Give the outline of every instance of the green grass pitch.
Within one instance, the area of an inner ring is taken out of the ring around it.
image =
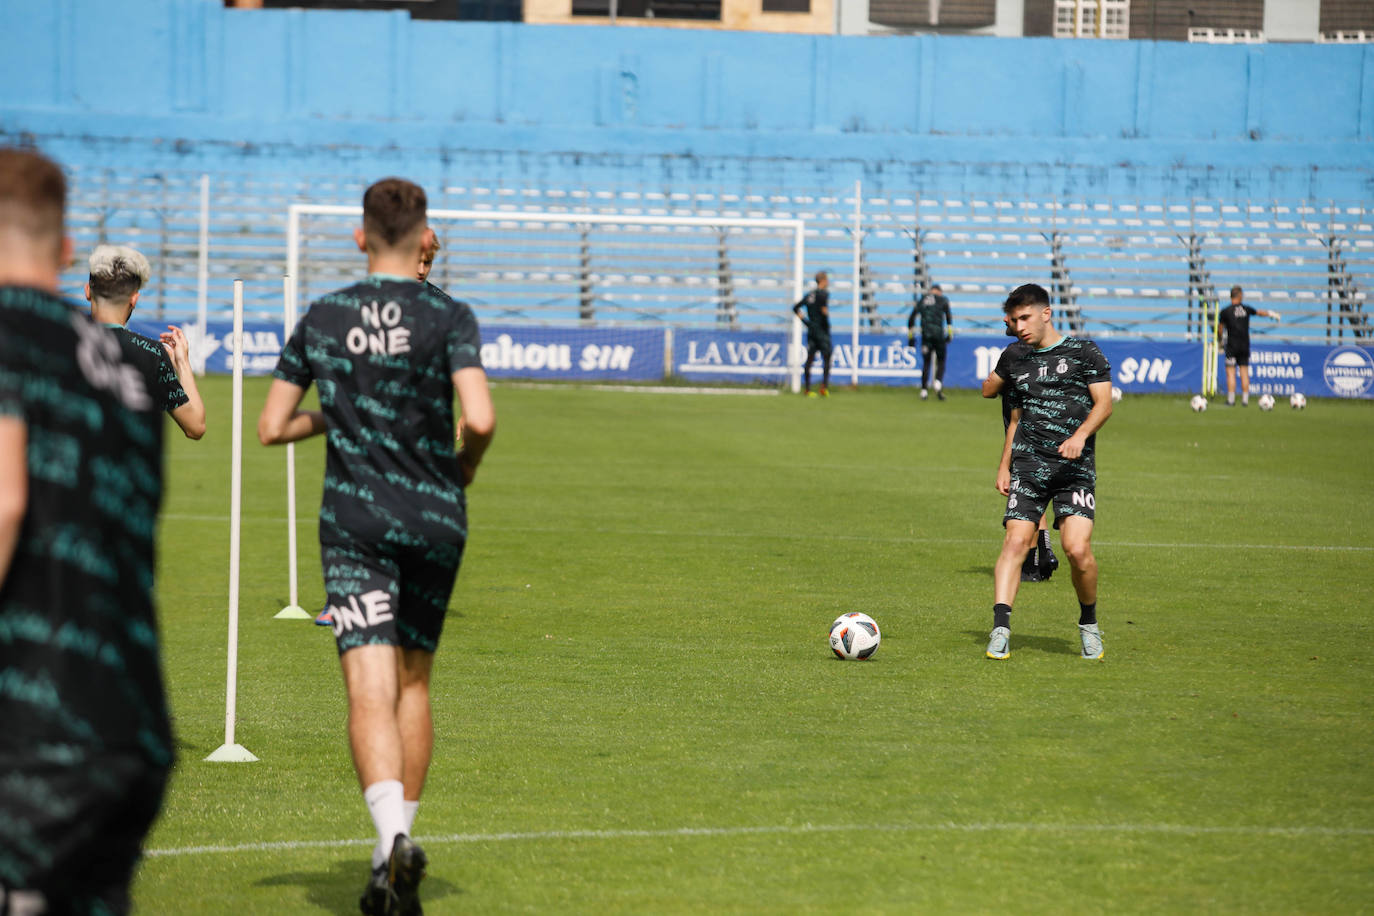
[[[1126,397],[1099,437],[1097,554],[1105,661],[1077,658],[1077,608],[1066,567],[1049,583],[1021,587],[1008,662],[984,659],[1003,500],[992,487],[1002,432],[997,405],[965,392],[922,404],[911,391],[837,391],[829,400],[496,387],[499,434],[469,498],[472,536],[435,669],[437,752],[415,831],[432,858],[423,894],[427,913],[1357,912],[1374,901],[1374,664],[1370,663],[1374,404],[1313,400],[1306,411],[1214,408],[1194,415],[1183,396]],[[170,442],[158,585],[167,675],[181,757],[134,889],[139,913],[355,913],[373,833],[346,751],[344,697],[331,634],[306,622],[273,620],[287,598],[284,450],[260,448],[252,432],[267,384],[246,384],[238,740],[262,759],[246,765],[202,762],[224,739],[230,384],[218,377],[204,383],[212,426],[203,442]],[[322,602],[315,528],[324,446],[320,439],[297,446],[301,600],[312,611]],[[884,628],[883,644],[871,662],[838,662],[825,644],[829,622],[846,609],[870,612]]]

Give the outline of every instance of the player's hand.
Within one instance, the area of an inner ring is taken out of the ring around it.
[[[1075,434],[1068,439],[1061,443],[1057,450],[1060,455],[1067,459],[1073,460],[1077,459],[1081,456],[1086,443],[1085,438]]]
[[[998,492],[1005,496],[1009,496],[1011,489],[1011,474],[1009,468],[1003,468],[999,467],[995,485]]]
[[[1275,322],[1281,322],[1281,315],[1276,311],[1271,311],[1270,315]]]
[[[955,333],[953,329],[950,328],[945,331],[945,340],[949,341],[953,339]]]
[[[172,325],[168,325],[168,331],[160,333],[160,340],[174,364],[181,365],[189,363],[189,342],[180,328]]]

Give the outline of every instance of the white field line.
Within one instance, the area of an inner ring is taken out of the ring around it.
[[[500,387],[533,390],[584,390],[635,393],[667,394],[731,395],[742,396],[779,396],[782,392],[777,388],[750,388],[728,387],[626,385],[595,383],[562,384],[531,382],[498,382],[493,380],[492,387]]]
[[[415,837],[422,845],[436,845],[581,840],[652,839],[843,833],[984,833],[1097,834],[1266,837],[1293,838],[1353,838],[1374,837],[1374,828],[1351,827],[1238,825],[1232,826],[1211,826],[1168,824],[1063,824],[1013,823],[934,823],[920,824],[786,825],[667,829],[571,830],[433,835]],[[207,845],[144,850],[149,858],[178,856],[323,849],[375,845],[375,838],[360,839],[264,842],[229,845]]]
[[[1104,547],[1159,549],[1209,549],[1374,552],[1374,546],[1348,545],[1258,544],[1245,543],[1136,542],[1096,539],[1093,546]],[[797,539],[815,540],[819,535],[812,532],[774,532],[690,531],[647,529],[619,529],[589,527],[576,529],[580,535],[646,536],[680,538],[695,537],[717,539]],[[1000,537],[975,538],[893,536],[830,533],[819,536],[826,540],[914,544],[986,544],[1000,542]],[[479,531],[543,534],[566,534],[571,529],[554,527],[489,525],[484,523]],[[228,524],[228,515],[209,515],[166,513],[160,517],[166,520]],[[244,516],[241,521],[245,523],[285,524],[286,517],[264,517]],[[296,520],[298,525],[315,525],[317,520],[314,515]]]

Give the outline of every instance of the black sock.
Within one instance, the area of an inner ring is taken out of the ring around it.
[[[1048,529],[1041,529],[1039,533],[1039,538],[1040,546],[1046,550],[1050,550],[1052,546],[1049,531]]]
[[[1088,604],[1084,604],[1080,602],[1080,617],[1079,624],[1082,626],[1096,624],[1096,603]]]
[[[1012,608],[1009,604],[994,604],[994,628],[1001,627],[1010,628],[1010,616]]]

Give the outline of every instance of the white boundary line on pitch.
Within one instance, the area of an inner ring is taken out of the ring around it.
[[[493,379],[493,387],[501,387],[534,390],[585,390],[638,393],[665,394],[735,395],[750,396],[778,396],[783,392],[776,388],[749,388],[631,385],[622,385],[599,383],[581,383],[563,384],[528,382],[499,382]]]
[[[434,845],[536,841],[645,839],[770,835],[794,835],[855,832],[924,833],[972,833],[1153,834],[1191,836],[1228,835],[1251,837],[1374,837],[1374,828],[1343,828],[1312,826],[1209,826],[1166,824],[1047,824],[1013,823],[957,823],[846,825],[785,825],[706,828],[534,831],[416,836],[421,844]],[[323,849],[375,845],[375,838],[338,840],[262,842],[232,845],[211,845],[145,850],[145,856],[152,858],[190,855]]]
[[[1095,539],[1095,547],[1162,549],[1211,549],[1374,552],[1374,546],[1353,545],[1229,544],[1214,542],[1201,543],[1185,542],[1135,542]],[[725,538],[744,539],[814,539],[817,535],[810,533],[776,532],[678,531],[655,529],[616,529],[591,527],[578,529],[578,534],[632,536]],[[885,536],[828,533],[821,536],[827,540],[903,543],[962,544],[984,544],[999,540],[1001,536],[985,538],[965,538]],[[481,531],[507,533],[564,534],[571,529],[531,526],[482,525]],[[165,513],[160,517],[165,520],[222,523],[229,522],[228,515],[210,515]],[[282,524],[287,521],[285,517],[243,517],[242,522]],[[311,517],[298,519],[297,525],[315,525],[318,519]]]

